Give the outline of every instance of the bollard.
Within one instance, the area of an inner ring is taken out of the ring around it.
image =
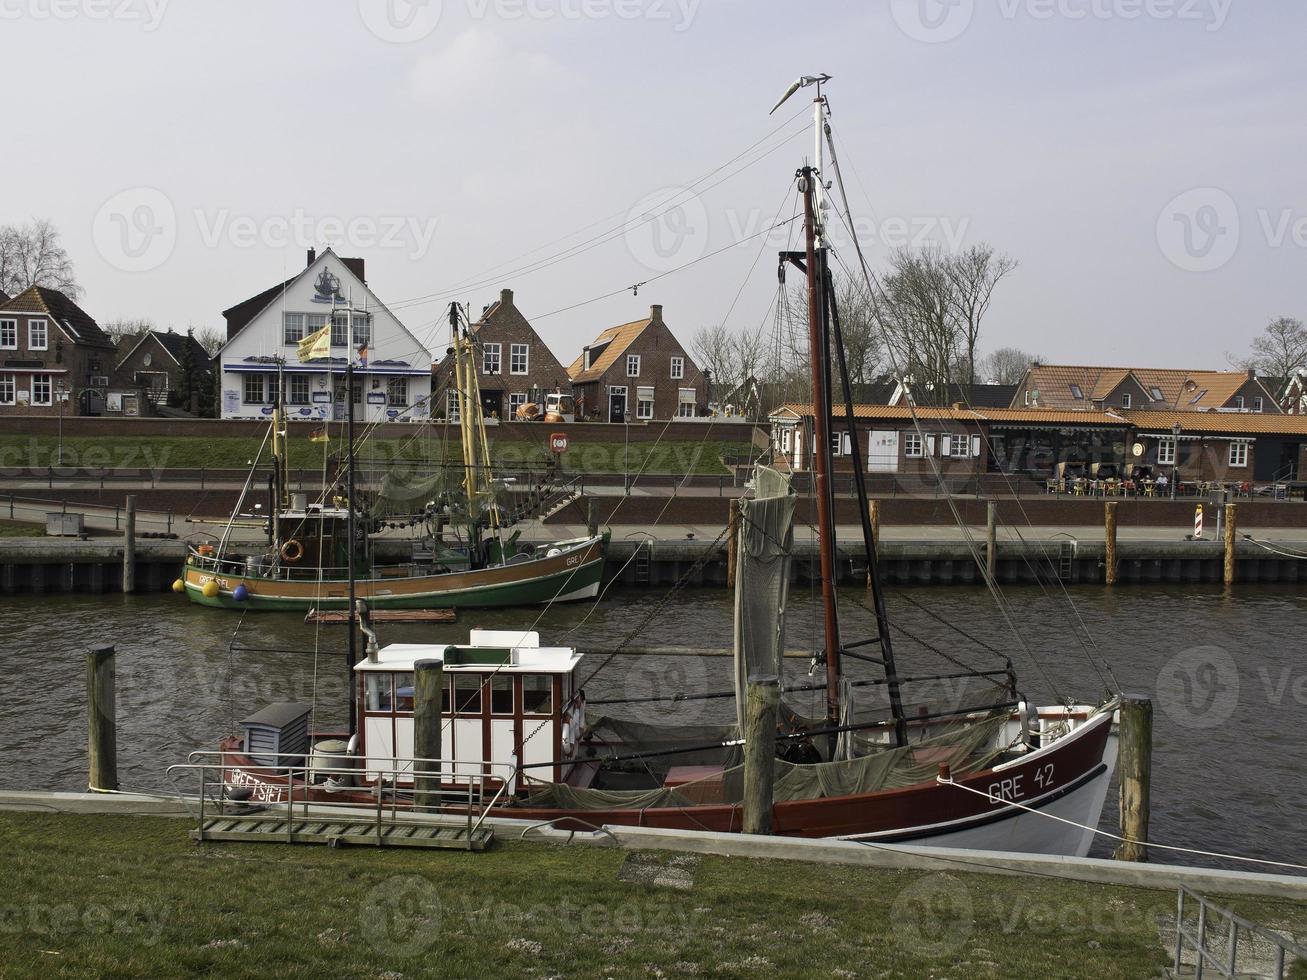
[[[734,589],[736,582],[738,556],[737,552],[738,546],[740,522],[740,503],[738,499],[732,499],[729,504],[729,509],[727,547],[727,587]]]
[[[775,677],[751,678],[747,682],[744,759],[743,833],[771,835],[773,813],[777,720],[780,697],[779,680]]]
[[[996,529],[997,525],[997,503],[991,500],[987,506],[986,557],[986,575],[988,582],[992,584],[996,581],[997,551]]]
[[[1118,578],[1117,542],[1117,502],[1105,502],[1105,585],[1110,586],[1116,586]]]
[[[86,676],[88,707],[88,789],[93,792],[113,792],[119,789],[116,764],[115,646],[111,645],[100,645],[89,648],[86,657]]]
[[[441,775],[439,761],[442,754],[442,738],[443,660],[425,659],[414,663],[414,737],[413,754],[415,760],[429,760],[424,762],[414,761],[414,780],[415,810],[433,812],[440,806]]]
[[[127,495],[124,510],[124,535],[122,581],[122,591],[126,594],[134,593],[135,571],[135,495]]]
[[[1147,861],[1147,843],[1149,826],[1153,705],[1151,699],[1138,695],[1123,695],[1120,713],[1118,776],[1120,791],[1120,814],[1121,836],[1125,838],[1113,854],[1115,860],[1140,862]]]
[[[1232,587],[1236,580],[1237,507],[1233,502],[1225,505],[1224,549],[1224,583],[1227,588]]]

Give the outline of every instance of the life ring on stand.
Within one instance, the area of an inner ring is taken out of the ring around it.
[[[304,556],[304,548],[301,542],[297,539],[292,538],[283,543],[280,550],[280,554],[283,560],[293,563],[298,561]]]

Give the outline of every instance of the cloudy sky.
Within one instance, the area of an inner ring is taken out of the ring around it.
[[[779,234],[759,234],[792,207],[792,174],[810,148],[797,98],[769,119],[767,110],[799,73],[825,72],[852,205],[874,264],[890,245],[930,238],[948,245],[988,240],[1022,262],[992,310],[983,346],[1021,346],[1054,361],[1219,367],[1274,315],[1306,315],[1307,200],[1303,49],[1307,12],[1299,3],[1216,0],[451,0],[0,0],[11,140],[0,160],[0,223],[50,217],[62,231],[94,317],[147,317],[161,326],[220,325],[220,311],[298,270],[310,243],[367,258],[370,284],[418,336],[443,349],[442,310],[452,297],[480,309],[506,285],[565,362],[600,330],[663,303],[667,320],[686,341],[698,326],[722,320],[768,337]]]

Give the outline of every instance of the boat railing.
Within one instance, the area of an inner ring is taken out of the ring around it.
[[[322,755],[278,753],[279,765],[233,762],[232,753],[219,750],[191,751],[186,763],[171,765],[166,772],[170,782],[199,824],[197,838],[203,841],[207,819],[218,816],[284,813],[288,839],[293,839],[295,820],[321,819],[325,813],[357,823],[366,820],[374,825],[379,840],[387,827],[416,819],[420,815],[462,817],[469,847],[491,811],[502,803],[518,775],[513,764],[451,759],[360,757],[338,758],[324,764]],[[232,790],[250,789],[248,798],[234,799]],[[329,798],[332,792],[351,798],[335,800]],[[359,800],[363,793],[373,797],[368,804]],[[185,792],[190,781],[192,792]]]
[[[1180,977],[1185,950],[1192,951],[1194,958],[1192,975],[1199,980],[1206,975],[1233,978],[1250,975],[1239,968],[1240,932],[1246,934],[1250,946],[1254,941],[1274,948],[1274,971],[1265,975],[1281,980],[1286,976],[1286,960],[1289,955],[1307,963],[1307,949],[1277,932],[1258,925],[1203,897],[1182,884],[1178,890],[1174,971]],[[1197,905],[1196,921],[1190,926],[1185,923],[1186,898]],[[1209,942],[1209,931],[1214,929],[1213,920],[1220,920],[1224,931],[1224,940],[1219,934]]]

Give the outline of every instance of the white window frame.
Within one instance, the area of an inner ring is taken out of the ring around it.
[[[1122,395],[1121,407],[1128,410],[1132,408],[1132,394],[1128,392],[1124,392]]]
[[[29,318],[27,323],[28,331],[28,340],[27,349],[31,351],[47,351],[49,343],[49,322],[43,318]],[[34,330],[39,325],[41,334],[41,341],[39,345],[34,341]]]
[[[1246,468],[1248,465],[1248,442],[1234,441],[1229,444],[1229,448],[1227,460],[1229,468]]]
[[[50,375],[33,374],[31,380],[31,399],[30,403],[34,406],[53,406],[53,382]],[[44,387],[46,393],[44,398],[38,398],[38,382]]]
[[[1177,456],[1177,440],[1172,437],[1161,437],[1158,442],[1158,454],[1157,461],[1158,465],[1175,465]]]
[[[0,350],[17,350],[18,344],[18,323],[17,319],[0,319]],[[7,342],[5,340],[5,334],[11,332],[12,339]]]
[[[12,406],[16,404],[17,396],[17,387],[16,376],[11,374],[0,375],[0,405]]]
[[[697,411],[697,391],[692,388],[678,388],[678,400],[676,413],[676,417],[681,418],[694,418]],[[687,393],[692,397],[687,401],[684,397]],[[685,411],[688,406],[689,411]]]
[[[1253,412],[1258,413],[1262,413],[1264,410],[1264,400],[1260,395],[1253,398]]]
[[[402,377],[390,377],[386,381],[387,408],[407,408],[409,404],[409,378]],[[402,396],[397,401],[397,395]],[[398,388],[402,384],[402,389]]]
[[[648,421],[654,419],[655,388],[648,386],[636,388],[636,414],[637,420]],[[648,392],[650,396],[647,400],[641,397],[642,392]]]
[[[1243,410],[1245,407],[1245,399],[1243,395],[1236,395],[1234,398],[1234,407],[1238,410]]]
[[[971,458],[971,438],[967,435],[955,435],[951,435],[950,450],[949,454],[951,458],[960,459]]]
[[[786,454],[790,453],[791,445],[792,429],[788,427],[781,429],[781,451]]]
[[[311,401],[311,379],[307,374],[291,373],[289,377],[287,404],[292,405],[308,405]],[[298,386],[303,388],[303,398],[299,397],[297,390]]]
[[[306,329],[307,316],[303,313],[285,312],[283,316],[283,346],[295,346],[307,336]]]
[[[482,374],[489,376],[500,375],[502,371],[502,345],[498,342],[488,342],[483,345]]]
[[[447,393],[447,407],[446,416],[449,421],[456,422],[460,420],[459,401],[459,397],[457,392],[452,390]]]
[[[903,440],[904,444],[905,458],[925,458],[925,446],[924,441],[921,435],[915,432],[904,433]]]
[[[509,394],[508,399],[508,404],[509,408],[508,419],[512,421],[517,419],[517,409],[526,403],[528,395],[524,392],[514,392]]]
[[[267,404],[267,379],[263,374],[245,374],[242,380],[242,404],[249,405],[260,405]],[[250,382],[257,380],[260,387],[260,395],[258,400],[250,400]]]
[[[628,354],[626,360],[626,376],[629,378],[640,378],[641,355],[637,354]]]
[[[510,344],[510,374],[519,376],[529,374],[530,357],[528,344],[515,344]],[[519,370],[518,363],[519,356],[521,360],[521,366]]]
[[[674,356],[670,358],[670,378],[673,380],[684,380],[684,357]]]

